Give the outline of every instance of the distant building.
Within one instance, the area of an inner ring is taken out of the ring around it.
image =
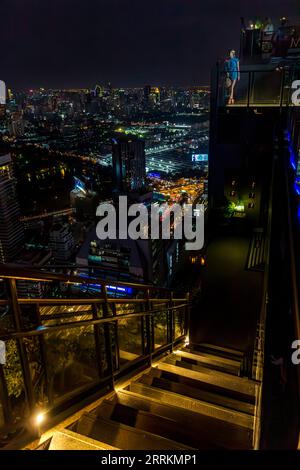
[[[158,87],[154,87],[149,85],[146,85],[144,88],[144,101],[146,105],[154,106],[160,103],[160,90]]]
[[[148,103],[149,101],[150,96],[151,92],[151,87],[150,85],[146,85],[144,88],[144,99],[145,103]]]
[[[16,137],[20,137],[24,135],[25,129],[25,124],[23,118],[18,113],[14,113],[11,117],[11,119],[9,123],[9,129],[10,135]]]
[[[26,268],[41,268],[47,264],[51,259],[52,255],[50,250],[43,249],[37,248],[27,248],[22,250],[19,256],[16,260],[17,265]],[[17,283],[18,296],[21,298],[42,298],[44,293],[47,286],[47,283],[39,281],[34,281],[18,280]]]
[[[96,230],[93,228],[87,236],[76,257],[76,264],[87,268],[87,272],[103,279],[108,279],[112,281],[130,281],[149,282],[161,286],[169,285],[177,269],[182,258],[184,243],[180,240],[156,240],[152,239],[144,240],[121,239],[111,240],[99,240],[96,234]]]
[[[13,174],[13,168],[11,156],[8,154],[0,156],[0,262],[3,263],[9,262],[13,260],[23,247],[24,241],[24,233],[23,226],[20,220],[20,211],[16,193],[16,186]]]
[[[145,261],[139,247],[139,241],[135,241],[130,239],[124,240],[99,240],[96,234],[96,230],[92,229],[87,236],[76,257],[76,264],[80,266],[85,266],[91,269],[91,273],[100,277],[112,280],[137,280],[138,277],[142,281],[145,276]]]
[[[86,193],[84,193],[78,189],[73,189],[70,193],[70,200],[71,206],[75,211],[76,219],[80,221],[86,220],[88,218],[95,218],[98,199],[97,193],[89,191]]]
[[[6,111],[6,96],[7,94],[6,87],[5,83],[1,80],[0,81],[0,119],[3,119],[5,115]]]
[[[120,135],[114,138],[112,144],[112,153],[113,171],[114,189],[120,192],[124,192],[132,190],[139,190],[144,186],[146,174],[145,147],[144,141],[133,136]]]
[[[64,224],[56,223],[52,228],[50,232],[49,243],[49,247],[51,250],[54,258],[56,262],[68,262],[73,253],[75,244],[73,236],[68,225]]]

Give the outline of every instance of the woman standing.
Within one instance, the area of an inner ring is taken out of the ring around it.
[[[227,76],[231,81],[231,83],[229,89],[230,92],[228,104],[234,104],[234,90],[236,83],[236,82],[240,80],[240,71],[239,60],[236,56],[236,54],[235,50],[231,50],[230,53],[230,57],[227,62]]]

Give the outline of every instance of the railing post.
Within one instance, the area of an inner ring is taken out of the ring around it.
[[[100,378],[103,378],[103,362],[101,354],[101,347],[100,330],[99,325],[94,325],[94,333],[95,341],[96,353],[97,363],[98,361],[99,374]],[[93,319],[97,321],[98,315],[97,305],[94,302],[92,305],[92,309]]]
[[[108,369],[108,374],[111,378],[111,384],[113,389],[114,385],[114,368],[113,363],[112,344],[110,326],[111,325],[107,322],[108,323],[104,323],[104,330],[105,350]],[[108,304],[107,289],[105,284],[103,282],[102,287],[102,293],[104,301],[103,308],[103,317],[106,318],[110,317],[109,312]],[[117,330],[116,332],[116,336],[118,334]]]
[[[150,292],[148,288],[146,291],[146,312],[148,312],[147,316],[146,317],[146,326],[147,346],[147,352],[149,356],[149,364],[151,367],[152,361],[153,344],[152,329],[152,319],[150,313],[149,313],[151,309],[150,300]]]
[[[251,90],[252,84],[251,75],[251,71],[249,71],[248,74],[248,85],[247,102],[247,106],[249,109],[250,102]]]
[[[12,424],[12,415],[11,408],[6,385],[4,373],[2,364],[1,366],[0,364],[0,400],[3,405],[3,412],[4,422],[7,424]]]
[[[48,367],[47,354],[46,345],[44,335],[39,335],[38,340],[40,348],[42,362],[44,366],[45,377],[46,387],[46,392],[49,404],[49,405],[53,405],[53,395],[51,390],[50,392],[50,384]],[[42,323],[40,311],[40,306],[37,302],[36,307],[36,313],[37,323],[40,328],[42,324]]]
[[[285,83],[285,71],[283,67],[282,69],[281,78],[280,95],[280,108],[282,108],[283,102],[284,87]]]
[[[20,361],[22,369],[24,382],[24,386],[25,394],[27,399],[30,412],[34,412],[35,403],[30,370],[28,360],[26,349],[23,338],[16,339],[18,347],[20,357]],[[22,331],[22,324],[20,307],[18,301],[17,293],[16,280],[12,278],[8,278],[8,296],[10,300],[16,329],[17,333]]]
[[[171,343],[171,351],[173,351],[174,335],[173,327],[174,325],[174,312],[173,308],[174,304],[173,299],[173,293],[171,290],[170,294],[169,309],[167,317],[168,319],[168,325],[169,331],[168,338],[168,342]]]
[[[186,295],[186,304],[185,321],[185,333],[188,340],[190,340],[190,295],[189,291]]]

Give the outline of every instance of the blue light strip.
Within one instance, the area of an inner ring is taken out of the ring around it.
[[[287,130],[286,135],[287,139],[289,143],[288,150],[289,150],[290,158],[290,164],[294,171],[297,171],[296,156],[293,146],[290,132],[288,131]],[[300,178],[298,177],[295,178],[294,187],[295,191],[297,195],[300,195]]]
[[[107,290],[110,291],[116,291],[122,293],[132,294],[133,292],[133,288],[129,287],[123,287],[110,285],[106,285]],[[80,288],[84,288],[86,286],[90,289],[91,287],[94,291],[97,287],[97,289],[101,289],[101,284],[96,284],[92,283],[94,284],[86,284]],[[91,277],[83,273],[79,274],[79,277],[82,277],[86,279],[92,279]]]

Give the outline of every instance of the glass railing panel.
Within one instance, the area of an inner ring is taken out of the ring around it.
[[[15,328],[14,323],[13,311],[11,307],[12,306],[4,305],[0,305],[0,335],[3,334],[10,333],[8,332],[13,332]]]
[[[6,351],[5,363],[2,367],[3,375],[1,372],[0,380],[4,382],[1,385],[7,398],[8,402],[9,423],[13,428],[19,426],[23,419],[27,417],[28,413],[28,406],[25,391],[25,386],[20,357],[18,344],[16,340],[11,339],[4,342]]]
[[[35,403],[38,409],[45,409],[48,405],[48,397],[47,384],[45,364],[42,355],[43,339],[40,335],[39,337],[35,336],[36,337],[28,337],[23,339],[24,343],[28,360],[32,386]]]
[[[219,73],[218,90],[218,106],[225,106],[274,106],[289,105],[291,101],[291,83],[296,75],[291,68],[285,68],[280,66],[267,70],[241,70],[240,75],[240,79],[235,83],[233,95],[233,101],[229,101],[231,90],[230,86],[227,86],[227,82],[230,85],[226,72],[222,71]]]
[[[266,106],[268,105],[273,106],[279,106],[281,102],[282,84],[283,77],[280,70],[276,71],[264,72],[257,71],[252,73],[252,82],[249,105]]]
[[[173,315],[173,322],[174,340],[175,340],[181,337],[185,334],[185,317],[186,307],[180,307],[182,308],[175,309]]]
[[[247,105],[248,99],[249,79],[249,75],[250,74],[241,72],[240,75],[240,80],[236,81],[234,88],[233,96],[234,100],[233,104],[236,105],[240,105],[242,106]],[[230,88],[225,89],[227,104],[230,93]]]
[[[119,367],[121,368],[131,362],[143,356],[143,324],[142,317],[133,317],[135,318],[122,319],[118,320],[117,327],[117,343],[119,358]]]
[[[118,315],[125,315],[129,314],[140,313],[145,311],[145,304],[142,302],[129,303],[131,302],[127,303],[116,303],[115,306],[115,314]]]
[[[2,441],[5,435],[5,431],[2,432],[4,433],[1,433],[1,429],[4,429],[5,423],[4,412],[4,406],[0,399],[0,442]],[[0,444],[0,449],[1,447],[1,442]]]
[[[95,339],[94,326],[82,326],[48,332],[44,334],[47,365],[49,376],[49,399],[52,404],[68,397],[68,395],[73,395],[77,391],[94,383],[99,380],[99,366],[97,361]]]
[[[60,305],[42,306],[39,308],[41,321],[43,325],[48,326],[53,326],[68,323],[91,320],[93,319],[93,312],[92,305]]]
[[[167,344],[168,344],[168,327],[169,315],[167,309],[167,305],[165,305],[165,310],[162,304],[160,307],[161,311],[154,314],[153,319],[154,341],[154,350],[158,349],[163,346]]]
[[[235,83],[233,96],[235,105],[247,105],[248,99],[249,77],[248,73],[241,72],[240,76],[240,80]],[[220,73],[219,80],[219,106],[228,106],[231,92],[230,83],[228,80],[227,73],[223,71]]]

